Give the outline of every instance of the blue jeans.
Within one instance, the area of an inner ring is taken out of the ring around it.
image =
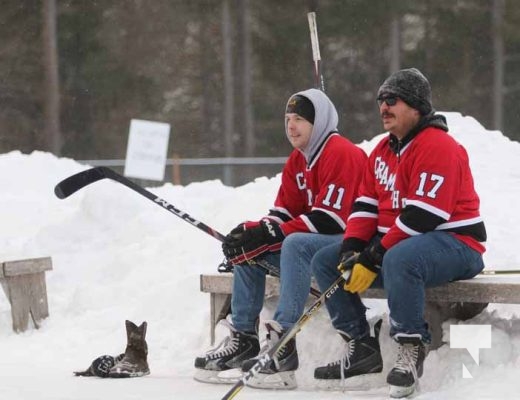
[[[434,231],[405,239],[387,251],[383,259],[382,271],[370,287],[385,288],[390,312],[390,335],[393,336],[399,333],[420,334],[424,342],[429,343],[431,339],[427,324],[423,317],[425,301],[425,288],[438,286],[456,280],[469,279],[481,272],[484,267],[482,255],[469,247],[448,232]],[[369,334],[370,330],[365,315],[366,309],[358,295],[339,289],[326,303],[333,326],[354,338],[360,338]],[[312,268],[320,289],[323,291],[330,287],[339,275],[337,268],[340,244],[334,244],[322,249],[313,259]]]
[[[309,294],[311,282],[311,265],[319,250],[331,244],[341,245],[342,235],[329,235],[310,233],[292,233],[284,239],[280,253],[267,253],[261,257],[280,269],[280,295],[278,305],[274,318],[284,329],[290,329],[302,314]],[[231,309],[233,326],[238,330],[245,332],[254,332],[257,319],[262,309],[264,300],[266,272],[261,267],[244,264],[235,266],[234,273]]]

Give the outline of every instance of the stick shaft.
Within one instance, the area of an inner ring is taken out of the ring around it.
[[[484,271],[480,272],[480,275],[501,275],[516,274],[520,274],[520,270],[518,269],[513,269],[509,270],[482,270]]]
[[[321,71],[321,59],[317,27],[316,18],[316,12],[311,12],[307,14],[308,18],[309,27],[313,58],[314,63],[314,67],[315,83],[316,87],[325,92],[324,82],[323,77]]]
[[[285,346],[302,328],[305,324],[336,291],[340,289],[340,285],[343,284],[348,277],[348,275],[344,277],[340,275],[329,288],[323,292],[319,298],[305,311],[292,327],[292,328],[285,333],[266,353],[262,355],[251,369],[243,375],[241,379],[223,396],[221,400],[230,400],[234,398],[247,383],[251,379],[259,373],[261,369],[267,365],[269,361],[273,359],[283,346]]]
[[[58,198],[63,199],[68,197],[77,191],[90,184],[106,178],[116,181],[133,190],[145,197],[164,209],[213,237],[221,242],[225,241],[225,236],[215,229],[197,220],[187,213],[179,209],[170,203],[107,167],[96,167],[81,172],[71,176],[58,183],[55,188],[55,193]],[[274,266],[264,259],[254,260],[254,263],[265,269],[269,273],[274,276],[279,277],[279,269]],[[317,297],[320,296],[320,292],[312,287],[310,290],[311,294]]]

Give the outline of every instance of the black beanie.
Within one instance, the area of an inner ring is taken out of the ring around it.
[[[314,124],[315,112],[314,106],[310,100],[306,97],[299,95],[294,95],[288,102],[286,110],[286,113],[295,113],[299,115],[305,119],[312,124]]]
[[[398,71],[389,76],[380,87],[377,94],[377,99],[382,99],[393,95],[401,99],[411,107],[419,111],[422,115],[426,115],[433,111],[431,96],[431,87],[426,77],[416,68],[411,68]]]

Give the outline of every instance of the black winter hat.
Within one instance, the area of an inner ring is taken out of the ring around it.
[[[314,124],[315,115],[315,111],[313,103],[306,97],[299,95],[294,95],[288,102],[286,110],[286,113],[295,113],[306,119],[306,120],[312,124]]]
[[[393,95],[400,98],[411,107],[418,110],[423,115],[427,115],[433,111],[431,95],[431,87],[426,77],[416,68],[410,68],[397,71],[388,77],[380,87],[377,94],[377,99],[380,100]]]

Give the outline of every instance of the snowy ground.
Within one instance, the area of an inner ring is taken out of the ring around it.
[[[101,181],[64,200],[58,200],[53,193],[54,185],[64,178],[85,168],[74,161],[39,152],[27,155],[14,152],[0,156],[0,261],[52,255],[54,270],[47,273],[50,316],[39,330],[31,329],[22,334],[12,333],[9,306],[4,296],[0,294],[0,399],[70,399],[220,399],[229,387],[197,383],[192,379],[194,358],[209,347],[209,295],[199,292],[199,274],[214,272],[222,257],[218,241],[156,206],[142,196],[115,182]],[[488,310],[466,324],[492,324],[492,348],[480,351],[480,365],[476,365],[465,349],[452,349],[447,345],[429,354],[417,399],[499,399],[518,396],[520,386],[520,305],[491,305]],[[487,131],[472,118],[448,113],[451,132],[468,149],[488,231],[488,251],[485,256],[487,268],[506,269],[520,268],[520,254],[517,250],[520,218],[516,205],[520,196],[520,143],[510,141],[499,132]],[[224,234],[242,220],[261,217],[271,205],[279,183],[278,178],[262,178],[238,188],[226,187],[219,181],[196,183],[183,187],[169,184],[149,190]],[[298,338],[302,366],[297,374],[300,389],[290,392],[261,391],[246,388],[236,397],[246,399],[344,399],[346,393],[317,391],[312,378],[314,367],[336,359],[342,348],[341,341],[331,328],[324,310],[303,329]],[[73,377],[72,371],[84,369],[100,354],[117,354],[124,351],[125,343],[124,319],[148,323],[149,361],[152,374],[143,378],[124,380]],[[381,336],[386,372],[394,357],[394,347],[388,337],[387,310],[384,301],[371,300],[370,319],[385,318]],[[348,392],[348,399],[386,399],[387,395],[384,372],[366,391]],[[462,378],[463,361],[474,378]],[[269,302],[263,317],[269,317],[275,306]],[[360,145],[368,151],[376,144],[374,140]],[[445,338],[449,338],[450,323],[445,323]],[[227,333],[219,329],[219,338]]]

